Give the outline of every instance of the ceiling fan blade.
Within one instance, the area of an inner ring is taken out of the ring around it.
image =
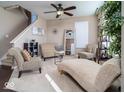
[[[56,15],[56,18],[59,18],[60,15]]]
[[[55,8],[56,8],[57,11],[58,9],[58,8],[55,4],[50,4]]]
[[[76,6],[70,6],[72,7],[65,8],[64,11],[76,9]]]
[[[49,11],[47,12],[43,12],[46,13],[53,13],[58,11]]]
[[[69,16],[73,16],[73,14],[66,12],[63,13]]]

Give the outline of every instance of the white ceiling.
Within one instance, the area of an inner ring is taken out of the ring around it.
[[[55,8],[54,8],[50,5],[51,3],[56,4],[60,3],[62,4],[64,8],[71,6],[76,6],[76,10],[72,10],[68,12],[75,14],[73,15],[76,16],[87,16],[94,15],[96,8],[100,7],[104,2],[102,1],[19,1],[21,2],[17,1],[0,1],[0,6],[4,7],[7,6],[14,5],[18,4],[27,9],[43,17],[48,20],[52,19],[56,19],[55,16],[56,18],[56,13],[53,13],[45,14],[42,12],[51,11],[55,11]],[[67,18],[71,18],[68,16],[63,14],[61,17],[61,19]]]

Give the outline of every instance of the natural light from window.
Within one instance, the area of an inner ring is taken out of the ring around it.
[[[81,22],[77,22],[75,23],[76,35],[76,48],[85,48],[88,43],[88,22],[86,21],[79,21]]]

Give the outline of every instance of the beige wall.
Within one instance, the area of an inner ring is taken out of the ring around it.
[[[11,46],[10,41],[19,33],[25,28],[26,25],[27,27],[27,21],[25,17],[22,12],[21,12],[17,9],[12,10],[8,11],[10,10],[6,10],[1,7],[0,8],[0,57],[2,57],[7,51]],[[6,36],[7,35],[10,37],[6,38]]]
[[[22,34],[22,37],[21,37],[14,43],[14,47],[18,47],[22,49],[23,48],[23,44],[26,42],[30,42],[33,38],[34,39],[38,42],[40,43],[38,44],[44,43],[46,40],[46,33],[47,29],[46,24],[46,19],[45,21],[42,17],[38,17],[38,20],[37,21],[33,23],[34,24],[30,26],[26,29],[28,30],[23,31],[25,32],[23,36]],[[32,28],[34,27],[39,27],[44,29],[45,33],[44,35],[33,35],[32,32]],[[19,36],[21,36],[21,35],[20,33]]]
[[[23,48],[23,43],[31,40],[34,39],[41,44],[47,41],[47,42],[51,42],[55,43],[59,45],[62,45],[63,43],[64,30],[69,29],[75,31],[75,25],[74,23],[78,21],[88,21],[89,25],[89,43],[96,43],[97,35],[97,21],[95,16],[88,16],[86,17],[80,17],[72,18],[61,20],[51,20],[47,21],[41,17],[38,18],[37,22],[26,31],[25,35],[24,35],[14,44],[16,48],[17,47]],[[11,11],[7,11],[2,8],[0,8],[0,26],[0,31],[2,31],[2,33],[0,35],[0,56],[4,55],[8,49],[9,48],[11,47],[10,42],[10,41],[22,31],[19,27],[20,25],[25,28],[25,25],[27,21],[25,17],[21,12],[17,10]],[[32,28],[33,26],[40,27],[44,29],[45,31],[45,35],[40,36],[36,35],[32,35]],[[57,34],[53,34],[53,30],[56,29],[58,30],[58,32]],[[9,35],[9,38],[5,38],[6,33],[7,34]]]
[[[95,43],[97,42],[96,38],[97,40],[97,21],[95,16],[88,16],[86,17],[79,17],[67,19],[61,20],[51,20],[47,21],[47,26],[48,30],[47,32],[48,36],[47,38],[47,42],[51,42],[56,43],[59,45],[62,45],[63,44],[63,40],[64,30],[66,29],[70,29],[74,31],[75,31],[75,22],[82,21],[88,21],[89,25],[89,41],[88,39],[89,43]],[[54,34],[53,31],[55,29],[57,29],[58,33]],[[82,29],[83,31],[83,28]]]

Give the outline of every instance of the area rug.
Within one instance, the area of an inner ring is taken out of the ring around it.
[[[38,71],[32,72],[23,73],[21,77],[19,78],[16,76],[18,75],[17,70],[14,70],[10,79],[6,85],[7,85],[6,88],[9,89],[16,91],[23,92],[55,92],[54,88],[52,87],[50,83],[44,75],[39,73]]]
[[[57,65],[55,64],[54,63],[54,59],[49,59],[44,62],[43,60],[42,68],[42,72],[40,75],[39,71],[35,71],[22,73],[21,77],[19,79],[18,77],[18,73],[17,69],[14,69],[14,70],[7,84],[5,85],[8,85],[4,88],[10,89],[15,91],[24,92],[56,92],[54,91],[59,92],[83,92],[82,88],[69,76],[65,74],[61,75],[60,74],[57,69]],[[72,59],[72,57],[64,57],[64,59],[62,60]]]

